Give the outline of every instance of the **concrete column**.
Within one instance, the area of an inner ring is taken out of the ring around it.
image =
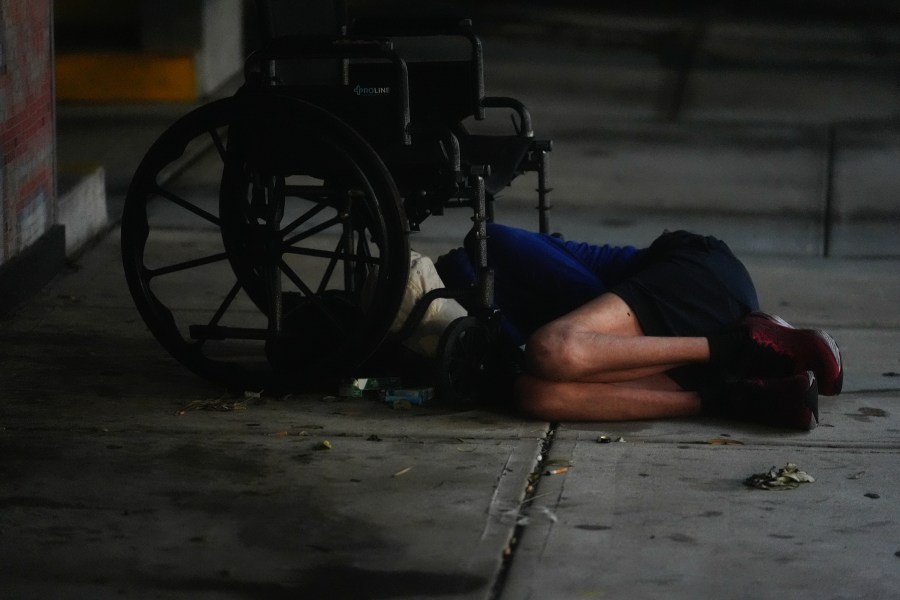
[[[0,0],[0,315],[48,282],[64,264],[64,230],[55,223],[56,210],[52,30],[52,0]]]
[[[242,35],[242,0],[141,0],[141,45],[145,52],[163,54],[184,54],[193,55],[196,91],[199,96],[209,95],[241,69],[243,58]]]
[[[88,22],[69,24],[84,32],[84,47],[69,48],[57,56],[58,98],[65,101],[193,101],[209,95],[241,70],[243,59],[242,0],[132,0],[140,26],[130,35],[139,39],[123,40],[119,47],[97,49],[88,38],[97,26]],[[116,27],[115,23],[104,21],[106,29]],[[90,13],[85,13],[84,20],[90,20]]]
[[[41,238],[53,224],[55,215],[53,84],[50,0],[0,0],[0,264],[18,254]]]

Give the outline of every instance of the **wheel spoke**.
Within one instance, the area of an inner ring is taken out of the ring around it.
[[[295,243],[301,241],[337,225],[341,224],[342,220],[340,216],[336,216],[316,226],[311,228],[284,241],[284,246],[291,246]]]
[[[340,247],[344,244],[343,236],[338,241],[337,246],[334,251],[335,256],[331,258],[318,287],[317,293],[323,293],[327,288],[338,262],[338,255]]]
[[[210,326],[216,326],[220,321],[234,300],[241,288],[240,282],[236,281],[217,310],[213,317],[208,324]]]
[[[164,267],[153,269],[145,269],[149,280],[156,277],[203,266],[224,260],[228,258],[227,254],[223,252],[213,255],[179,263]]]
[[[223,301],[209,322],[207,327],[212,328],[216,327],[233,302],[241,288],[240,282],[236,281],[223,300]],[[198,347],[202,346],[206,341],[205,337],[194,341],[194,344]]]
[[[329,309],[324,304],[321,296],[314,294],[310,288],[306,285],[286,263],[282,260],[280,263],[280,268],[291,281],[308,297],[319,312],[327,319],[334,329],[343,336],[348,336],[350,333],[341,321],[333,315]]]
[[[158,185],[154,187],[154,192],[177,205],[194,214],[208,221],[217,227],[221,226],[219,218],[206,211]]]
[[[361,290],[369,273],[365,267],[372,259],[368,241],[364,231],[359,233],[356,254],[357,259],[356,264],[356,284]]]
[[[286,227],[281,230],[282,236],[286,235],[301,225],[326,208],[328,208],[327,204],[321,203],[312,208],[303,215],[292,222]]]
[[[220,157],[224,163],[226,150],[225,145],[220,134],[217,129],[210,129],[209,133]]]
[[[319,185],[285,185],[285,192],[287,196],[322,202],[330,207],[333,203],[325,202],[325,201],[340,195],[346,194],[346,190],[338,190],[329,188]]]
[[[307,297],[312,297],[316,295],[311,288],[299,277],[282,258],[279,262],[279,268],[298,289]]]
[[[292,247],[282,250],[287,254],[325,258],[336,260],[342,260],[353,261],[369,265],[379,265],[381,261],[378,257],[362,257],[358,255],[339,250],[339,248],[333,251],[308,248],[298,248]],[[341,238],[341,244],[343,244],[343,238]]]

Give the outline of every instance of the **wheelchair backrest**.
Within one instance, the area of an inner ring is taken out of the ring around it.
[[[418,136],[429,138],[442,135],[469,117],[483,118],[482,100],[484,93],[481,45],[467,21],[448,20],[360,19],[347,23],[344,2],[329,0],[299,2],[288,0],[257,0],[260,8],[262,59],[268,63],[270,82],[280,87],[280,91],[316,104],[344,119],[361,132],[374,147],[385,147],[401,142],[409,144]]]

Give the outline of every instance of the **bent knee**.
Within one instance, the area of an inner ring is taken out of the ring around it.
[[[576,365],[574,331],[567,327],[561,327],[550,325],[538,330],[529,338],[525,348],[525,364],[530,372],[545,379],[559,381],[566,380]]]

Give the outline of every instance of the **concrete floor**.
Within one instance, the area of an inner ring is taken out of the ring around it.
[[[672,70],[642,45],[601,45],[606,34],[646,41],[669,22],[616,20],[593,13],[560,12],[556,21],[512,23],[502,36],[488,42],[488,93],[516,95],[532,107],[538,132],[557,141],[550,165],[556,208],[554,226],[571,238],[643,244],[665,227],[692,227],[724,237],[745,258],[765,306],[801,326],[828,328],[842,347],[847,375],[843,395],[821,400],[822,423],[811,433],[799,433],[707,419],[613,424],[549,424],[499,410],[454,411],[430,406],[397,411],[375,400],[337,400],[332,393],[263,398],[230,393],[189,373],[160,348],[138,317],[123,281],[116,230],[78,258],[41,296],[0,322],[0,595],[4,598],[451,598],[506,599],[661,598],[894,598],[900,595],[900,526],[896,514],[900,460],[900,290],[895,181],[898,38],[888,22],[866,32],[884,34],[886,51],[873,58],[853,27],[804,27],[801,35],[716,21],[677,103]],[[98,162],[106,167],[113,213],[143,150],[183,107],[60,107],[60,162]],[[468,226],[465,214],[429,220],[412,245],[432,257],[458,243]],[[780,493],[748,489],[745,477],[793,461],[817,480]],[[508,191],[499,220],[533,227],[532,182],[523,180]],[[831,72],[817,62],[827,48],[849,67]],[[743,61],[750,48],[772,50],[763,63]],[[196,241],[197,231],[172,231],[174,245]],[[185,289],[185,303],[204,303],[203,288]],[[539,24],[545,43],[526,42]],[[840,125],[858,117],[878,126]],[[819,257],[828,239],[832,258]]]

